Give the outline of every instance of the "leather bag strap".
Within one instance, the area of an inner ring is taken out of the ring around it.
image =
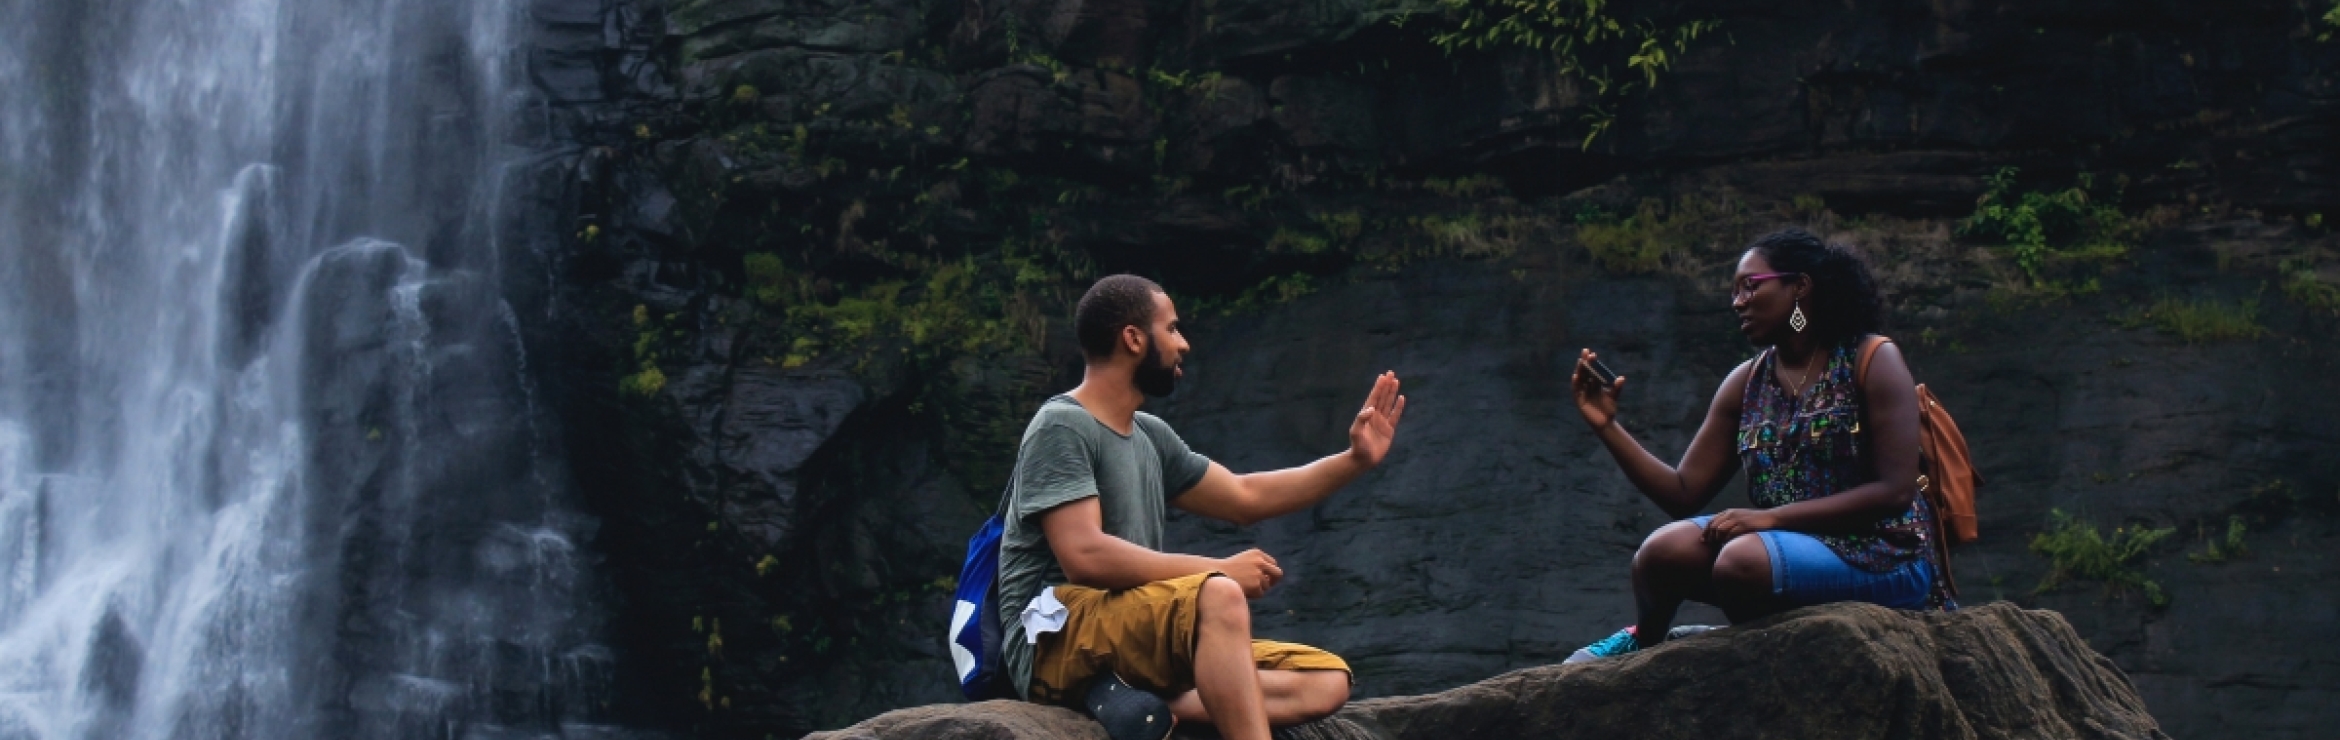
[[[1887,343],[1893,341],[1888,337],[1881,335],[1872,335],[1865,339],[1856,362],[1856,384],[1865,384],[1866,376],[1872,360],[1877,350]]]

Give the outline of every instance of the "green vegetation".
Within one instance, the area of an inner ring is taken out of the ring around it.
[[[743,257],[743,272],[746,278],[748,293],[762,303],[769,305],[779,303],[789,288],[784,265],[778,256],[770,253],[751,253]]]
[[[1644,199],[1633,215],[1620,217],[1598,210],[1579,212],[1577,238],[1588,250],[1596,263],[1609,270],[1626,274],[1651,273],[1663,268],[1668,257],[1684,249],[1683,239],[1656,199]]]
[[[1476,258],[1501,256],[1511,254],[1532,224],[1525,218],[1509,215],[1482,215],[1476,211],[1454,215],[1428,215],[1414,218],[1409,221],[1430,244],[1424,256],[1437,255]]]
[[[1558,74],[1588,87],[1592,99],[1583,118],[1589,129],[1579,147],[1585,149],[1615,122],[1615,106],[1631,95],[1656,87],[1660,79],[1696,41],[1717,31],[1721,22],[1710,19],[1634,16],[1621,12],[1608,0],[1437,0],[1442,25],[1430,32],[1430,41],[1448,53],[1513,48],[1545,52],[1559,65]],[[1394,21],[1401,24],[1410,20],[1401,14]]]
[[[1320,280],[1306,273],[1296,272],[1291,274],[1269,276],[1231,296],[1199,296],[1191,298],[1181,297],[1182,314],[1192,316],[1222,316],[1246,314],[1293,301],[1313,293],[1321,288]]]
[[[2175,528],[2117,527],[2109,538],[2101,534],[2098,528],[2059,510],[2052,510],[2049,529],[2035,536],[2030,544],[2030,550],[2049,559],[2051,568],[2035,588],[2034,593],[2050,592],[2066,583],[2078,580],[2098,581],[2105,584],[2108,594],[2117,595],[2133,588],[2140,590],[2149,604],[2157,607],[2169,604],[2169,595],[2160,585],[2143,574],[2140,561],[2157,545],[2175,533]]]
[[[625,395],[646,398],[657,395],[665,386],[667,379],[657,364],[658,354],[657,347],[662,325],[671,325],[674,317],[670,314],[659,324],[652,323],[647,306],[636,305],[631,313],[632,321],[637,330],[637,336],[633,346],[633,355],[638,371],[620,378],[620,392]]]
[[[2018,267],[2034,284],[2044,283],[2043,272],[2055,264],[2109,262],[2124,258],[2143,228],[2118,209],[2120,187],[2102,193],[2093,176],[2083,173],[2074,186],[2052,191],[2017,190],[2018,167],[2003,167],[1988,179],[1988,190],[1977,200],[1977,210],[1961,222],[1958,232],[1961,236],[2004,245],[2012,254]]]
[[[2265,334],[2267,330],[2257,322],[2259,306],[2256,300],[2249,300],[2237,305],[2204,299],[2186,300],[2164,297],[2143,311],[2136,318],[2190,343],[2255,339]]]
[[[1289,228],[1279,228],[1266,243],[1267,250],[1271,252],[1306,254],[1317,254],[1326,251],[1330,246],[1330,241],[1327,237]]]
[[[2248,550],[2244,540],[2246,529],[2244,518],[2239,515],[2230,515],[2223,537],[2211,537],[2206,530],[2201,534],[2206,543],[2205,549],[2199,552],[2187,553],[2187,559],[2191,562],[2202,564],[2214,564],[2247,554]]]
[[[2340,315],[2340,285],[2320,278],[2312,257],[2299,257],[2282,261],[2277,269],[2283,276],[2282,290],[2286,298],[2304,308],[2329,314]]]
[[[1038,340],[1021,326],[1039,317],[1012,289],[1002,290],[1002,284],[1013,286],[1012,277],[997,281],[978,278],[979,274],[1012,266],[979,264],[972,256],[933,267],[915,280],[891,280],[864,286],[834,301],[807,300],[801,295],[786,304],[786,317],[795,329],[791,350],[817,350],[824,347],[863,347],[873,340],[905,342],[901,351],[922,360],[944,361],[960,354],[985,354],[1031,348]]]
[[[1600,208],[1584,208],[1575,214],[1577,241],[1584,245],[1595,262],[1607,270],[1628,274],[1654,273],[1670,269],[1685,271],[1703,246],[1720,234],[1731,232],[1742,214],[1736,203],[1714,198],[1683,197],[1670,204],[1655,198],[1641,199],[1632,215],[1619,215]]]
[[[1426,178],[1422,183],[1423,188],[1442,197],[1465,199],[1473,199],[1500,194],[1508,189],[1501,179],[1487,175],[1475,175],[1459,178]]]

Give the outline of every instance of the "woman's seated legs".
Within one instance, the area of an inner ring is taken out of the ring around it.
[[[1718,548],[1705,542],[1703,529],[1710,517],[1695,517],[1661,526],[1644,541],[1632,561],[1632,579],[1639,612],[1630,642],[1644,647],[1662,642],[1682,601],[1694,600],[1720,607],[1734,624],[1798,607],[1840,601],[1864,601],[1894,608],[1923,608],[1931,587],[1931,570],[1920,560],[1885,573],[1870,573],[1847,564],[1817,538],[1797,532],[1769,531],[1736,537]],[[1577,652],[1582,654],[1602,647],[1598,645]]]
[[[1717,555],[1716,549],[1704,542],[1702,523],[1684,520],[1667,524],[1651,534],[1637,551],[1632,563],[1632,578],[1638,613],[1635,633],[1642,645],[1661,642],[1683,600],[1694,600],[1711,603],[1713,599],[1710,581]]]
[[[1774,583],[1770,555],[1760,534],[1746,534],[1734,538],[1723,547],[1714,564],[1711,579],[1714,598],[1706,602],[1721,608],[1733,623],[1748,621],[1779,611],[1773,592]]]
[[[1768,557],[1769,582],[1762,584],[1774,604],[1766,613],[1811,605],[1847,601],[1861,601],[1899,609],[1926,608],[1934,577],[1926,561],[1915,560],[1882,573],[1868,571],[1849,564],[1818,538],[1797,532],[1769,531],[1759,534]]]

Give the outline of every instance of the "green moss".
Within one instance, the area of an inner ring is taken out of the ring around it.
[[[1479,258],[1507,256],[1515,250],[1524,231],[1532,224],[1526,219],[1515,215],[1468,212],[1457,214],[1435,214],[1413,218],[1410,223],[1429,243],[1427,254]]]
[[[778,255],[767,253],[751,253],[743,257],[743,272],[747,280],[749,294],[766,305],[781,303],[791,287],[788,282],[784,265]]]
[[[2117,527],[2108,538],[2095,526],[2058,510],[2052,510],[2048,529],[2034,537],[2030,544],[2030,551],[2048,558],[2051,568],[2035,588],[2034,593],[2053,591],[2064,584],[2082,580],[2103,582],[2109,594],[2117,595],[2133,588],[2142,592],[2149,604],[2158,607],[2169,603],[2169,595],[2158,583],[2146,577],[2141,570],[2143,558],[2157,545],[2175,533],[2175,528]]]
[[[1189,312],[1196,315],[1236,315],[1250,313],[1291,302],[1320,290],[1319,279],[1305,273],[1293,273],[1267,277],[1231,297],[1202,296],[1191,299],[1181,299],[1182,303],[1190,306]]]
[[[2264,335],[2267,330],[2257,322],[2258,303],[2254,300],[2231,304],[2206,299],[2186,300],[2165,297],[2154,303],[2137,318],[2188,343],[2200,343],[2254,339]]]
[[[1360,213],[1353,211],[1334,213],[1313,213],[1310,218],[1318,227],[1340,242],[1345,243],[1355,239],[1363,233],[1364,220]]]
[[[1477,198],[1505,192],[1507,188],[1501,179],[1483,174],[1450,179],[1434,178],[1424,180],[1422,184],[1424,188],[1443,197],[1454,198]]]
[[[644,398],[655,396],[662,390],[667,381],[662,371],[654,365],[649,365],[642,368],[639,372],[625,376],[620,379],[620,391],[627,395]]]
[[[1182,93],[1200,87],[1214,86],[1222,77],[1222,73],[1218,71],[1206,71],[1185,70],[1174,72],[1158,69],[1150,69],[1138,77],[1156,88],[1170,93]]]
[[[2323,280],[2309,264],[2287,262],[2283,267],[2284,278],[2283,293],[2288,300],[2304,308],[2329,314],[2340,315],[2340,284]]]
[[[668,380],[657,364],[660,340],[664,329],[673,322],[671,314],[662,322],[654,322],[646,305],[636,305],[630,313],[631,322],[636,330],[636,338],[632,346],[633,360],[638,371],[620,377],[619,388],[621,394],[633,397],[646,398],[658,395]]]
[[[1266,247],[1271,252],[1279,252],[1305,254],[1317,254],[1326,251],[1330,246],[1330,240],[1326,237],[1287,228],[1279,228],[1267,242]]]
[[[1594,262],[1611,271],[1628,274],[1659,272],[1693,254],[1697,247],[1711,238],[1734,216],[1735,206],[1686,197],[1669,207],[1665,201],[1651,198],[1641,200],[1632,214],[1620,216],[1600,209],[1580,210],[1576,215],[1577,224],[1576,238],[1588,251]]]

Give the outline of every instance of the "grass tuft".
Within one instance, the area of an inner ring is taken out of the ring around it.
[[[2205,531],[2206,548],[2201,552],[2188,553],[2187,560],[2199,564],[2215,564],[2247,554],[2248,550],[2244,537],[2247,531],[2244,519],[2241,515],[2230,515],[2223,537],[2215,538],[2209,537]]]
[[[2246,301],[2238,305],[2208,300],[2184,300],[2165,297],[2146,309],[2140,318],[2163,331],[2192,344],[2212,342],[2255,339],[2265,334],[2267,330],[2256,321],[2259,308],[2256,300]]]
[[[2321,279],[2313,269],[2300,268],[2288,270],[2286,279],[2283,285],[2283,292],[2287,299],[2307,309],[2333,314],[2340,314],[2340,285]]]

